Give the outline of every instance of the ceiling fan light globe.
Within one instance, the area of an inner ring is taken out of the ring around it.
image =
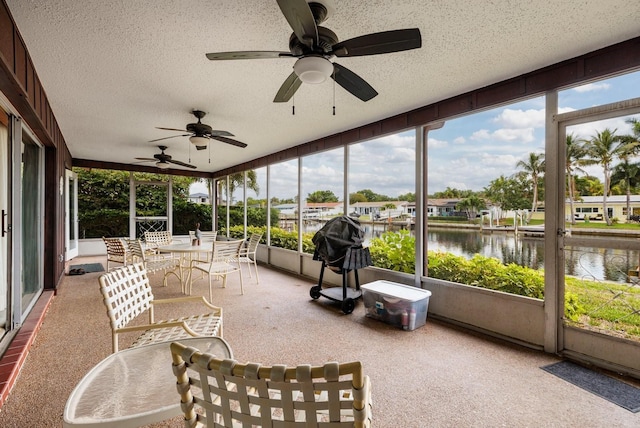
[[[156,166],[161,169],[168,169],[170,166],[170,164],[166,162],[161,161],[157,161],[159,162],[156,162]]]
[[[191,143],[197,147],[202,146],[206,146],[208,142],[208,138],[199,136],[191,136],[189,139]]]
[[[294,66],[294,71],[303,83],[317,84],[322,83],[328,79],[332,75],[334,68],[333,64],[328,59],[318,56],[309,56],[298,59]]]

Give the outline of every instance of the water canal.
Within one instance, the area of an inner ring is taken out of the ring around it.
[[[462,229],[432,228],[428,230],[427,247],[429,251],[442,251],[470,258],[477,254],[489,257],[495,257],[505,264],[512,263],[536,269],[544,269],[544,240],[540,238],[534,238],[519,236],[512,232],[490,233],[485,233],[472,229]],[[627,282],[627,273],[638,266],[640,251],[597,247],[569,247],[565,247],[565,274],[587,279],[604,280],[619,282]],[[388,225],[369,224],[363,223],[362,226],[365,231],[365,245],[373,238],[378,237],[389,229]],[[318,230],[321,226],[307,225],[306,232],[312,232]],[[616,241],[625,239],[637,241],[637,238],[621,238],[615,237]]]

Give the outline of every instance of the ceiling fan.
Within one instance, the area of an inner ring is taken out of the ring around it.
[[[207,114],[205,112],[198,110],[193,110],[192,114],[198,119],[197,123],[193,123],[187,124],[186,129],[180,129],[159,127],[156,129],[182,132],[186,132],[186,134],[178,135],[152,140],[149,142],[154,142],[177,137],[190,136],[189,140],[195,145],[197,150],[203,150],[207,148],[207,145],[210,139],[216,140],[242,148],[247,147],[247,144],[226,137],[235,136],[227,131],[217,130],[213,130],[209,125],[201,123],[201,119]]]
[[[244,51],[209,53],[205,56],[211,60],[257,59],[276,58],[299,58],[293,66],[294,70],[286,79],[275,96],[274,102],[287,102],[303,83],[322,83],[329,77],[349,92],[363,101],[367,101],[379,94],[365,80],[347,68],[329,60],[334,57],[348,57],[383,54],[413,49],[421,47],[421,35],[418,28],[387,31],[364,35],[340,42],[335,33],[327,28],[318,25],[327,19],[334,12],[333,0],[277,0],[280,9],[293,30],[289,40],[289,52],[269,51]]]
[[[173,158],[164,152],[168,147],[161,145],[157,147],[161,150],[161,153],[155,154],[153,158],[142,158],[138,157],[134,159],[145,162],[156,162],[156,166],[161,169],[166,169],[170,168],[170,164],[173,164],[189,168],[196,169],[197,167],[183,162],[171,159]]]

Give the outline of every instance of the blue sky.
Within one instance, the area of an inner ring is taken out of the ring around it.
[[[530,152],[544,152],[545,97],[540,97],[447,121],[444,127],[429,133],[428,146],[428,193],[443,191],[447,187],[462,189],[481,190],[500,175],[510,176],[517,171],[516,164],[527,157]],[[415,135],[412,131],[388,136],[350,146],[350,192],[362,189],[370,189],[377,193],[394,197],[398,195],[414,191]],[[559,112],[572,111],[640,96],[640,71],[562,91],[558,98]],[[303,195],[319,190],[331,190],[342,200],[342,179],[343,151],[339,149],[303,158]],[[296,195],[297,162],[293,161],[272,169],[271,195],[283,199]],[[567,130],[583,138],[587,138],[606,127],[617,130],[618,135],[630,133],[630,126],[621,118],[577,126]],[[588,172],[601,177],[599,167],[592,167]],[[201,187],[195,186],[191,191],[203,191]]]

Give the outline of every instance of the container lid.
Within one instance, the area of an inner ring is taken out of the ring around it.
[[[415,287],[383,280],[379,280],[370,283],[361,285],[361,289],[378,293],[390,297],[398,298],[410,301],[417,301],[422,300],[431,296],[431,291]]]

